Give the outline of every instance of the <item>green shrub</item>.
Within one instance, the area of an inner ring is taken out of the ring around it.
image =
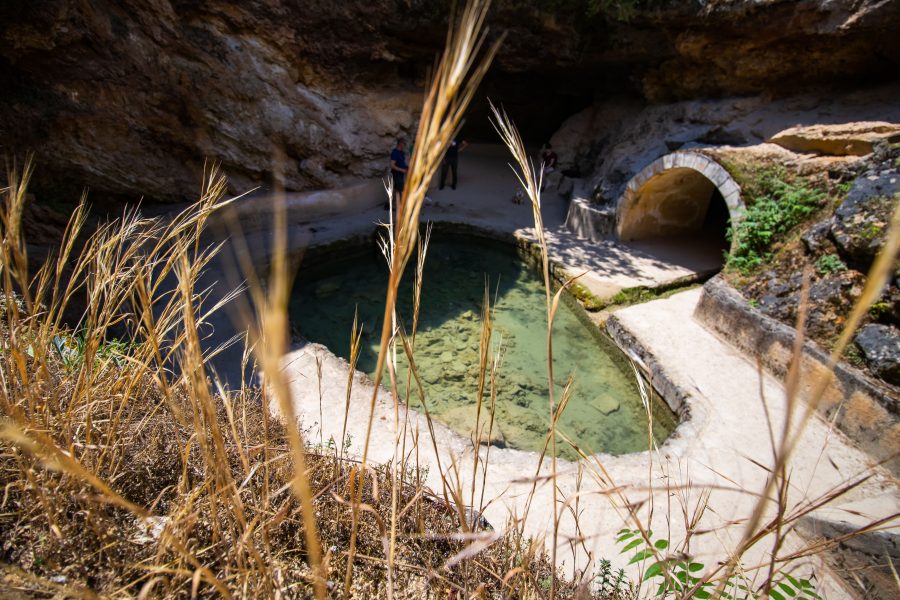
[[[888,315],[892,311],[892,307],[891,303],[883,300],[874,303],[869,310],[869,314],[876,320],[881,320],[884,316]]]
[[[826,254],[819,258],[816,263],[816,270],[823,275],[836,273],[848,270],[846,266],[836,254]]]
[[[604,559],[600,559],[597,573],[595,574],[594,581],[598,592],[604,597],[608,596],[619,597],[630,589],[631,585],[627,578],[623,569],[613,570],[610,560]]]
[[[770,250],[773,244],[813,213],[821,206],[826,195],[823,191],[808,186],[802,181],[788,181],[783,170],[761,171],[754,187],[759,190],[759,194],[750,201],[742,219],[733,225],[728,234],[728,239],[734,242],[732,250],[726,261],[726,268],[748,274],[771,257]]]

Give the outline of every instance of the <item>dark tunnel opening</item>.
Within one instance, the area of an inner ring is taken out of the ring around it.
[[[718,271],[723,267],[730,244],[728,232],[730,227],[731,213],[721,190],[705,175],[691,168],[677,167],[661,172],[647,179],[623,205],[619,218],[619,238],[632,247],[644,250],[679,264],[689,265],[699,272]]]

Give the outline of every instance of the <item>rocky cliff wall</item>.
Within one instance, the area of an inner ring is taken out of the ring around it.
[[[36,152],[38,193],[77,195],[85,185],[95,194],[130,200],[143,196],[159,200],[184,200],[196,192],[206,158],[221,161],[236,193],[272,181],[274,146],[284,149],[279,168],[289,191],[334,187],[383,172],[394,135],[411,131],[427,72],[443,42],[449,2],[442,0],[351,0],[344,2],[277,0],[119,0],[9,0],[0,5],[0,77],[5,97],[0,109],[0,149],[6,156]],[[900,3],[869,0],[734,1],[638,0],[618,4],[634,8],[626,22],[619,14],[592,14],[595,0],[558,0],[552,3],[497,0],[490,19],[491,34],[510,33],[483,91],[505,105],[527,135],[544,138],[571,114],[610,94],[631,93],[650,103],[671,99],[758,93],[794,94],[812,85],[851,85],[896,77],[900,44]],[[478,99],[469,119],[472,131],[487,130],[484,95]]]
[[[834,91],[803,94],[786,98],[777,98],[767,95],[691,100],[669,103],[637,103],[632,99],[613,99],[600,102],[568,119],[551,139],[562,166],[578,172],[583,177],[578,183],[579,194],[599,204],[611,203],[620,198],[629,180],[643,168],[658,158],[676,150],[753,146],[767,141],[791,127],[862,121],[887,121],[900,124],[900,85],[890,84],[858,91]],[[772,152],[783,149],[773,146]]]

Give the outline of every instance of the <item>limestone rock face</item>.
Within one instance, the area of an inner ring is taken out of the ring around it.
[[[136,201],[143,195],[156,200],[181,200],[197,193],[206,159],[221,162],[236,193],[271,182],[273,172],[279,172],[288,191],[336,187],[348,181],[385,172],[394,138],[411,130],[422,89],[394,78],[379,82],[379,70],[390,64],[377,37],[367,36],[367,19],[352,20],[338,2],[312,9],[286,2],[211,2],[194,3],[156,2],[6,3],[0,11],[0,77],[4,85],[4,106],[0,111],[4,152],[37,153],[37,186],[52,180],[52,189],[78,194],[82,187]],[[352,84],[362,63],[371,66],[361,86]]]
[[[804,127],[792,127],[773,136],[769,141],[795,152],[837,155],[851,155],[862,156],[872,153],[877,142],[895,142],[900,140],[900,124],[881,122],[856,122],[836,125],[816,125]]]
[[[709,24],[715,26],[683,28],[675,35],[673,56],[644,76],[643,85],[647,97],[655,99],[671,99],[721,94],[723,90],[736,95],[756,93],[763,87],[782,96],[803,83],[845,77],[859,78],[876,66],[863,56],[893,43],[887,41],[883,27],[891,27],[900,14],[900,7],[895,2],[891,8],[876,2],[824,1],[774,2],[767,0],[732,1],[712,0],[702,9]]]
[[[221,162],[236,193],[280,178],[288,191],[334,188],[384,173],[394,136],[412,133],[426,75],[444,41],[449,0],[349,0],[345,2],[270,0],[88,0],[84,2],[8,0],[0,4],[0,80],[5,94],[0,109],[0,137],[3,155],[36,152],[38,197],[79,194],[83,188],[119,199],[185,200],[195,197],[206,159]],[[740,94],[796,94],[806,87],[842,81],[885,81],[894,77],[900,52],[900,3],[875,0],[812,0],[803,2],[662,0],[640,8],[626,20],[614,14],[589,16],[586,2],[564,2],[552,9],[537,1],[496,0],[489,18],[492,36],[510,33],[467,122],[489,133],[485,95],[501,101],[526,134],[549,136],[567,116],[589,105],[591,99],[626,93],[649,102]],[[728,111],[683,108],[680,128],[667,131],[639,155],[704,139],[711,143],[753,142],[778,130],[731,126]],[[605,123],[620,116],[626,123],[641,107],[632,100],[597,117]],[[627,166],[612,165],[603,181],[611,186],[627,175]],[[596,153],[616,131],[608,128],[588,143]]]
[[[869,368],[878,376],[888,382],[896,385],[900,384],[900,331],[895,327],[879,324],[871,324],[862,328],[856,336],[855,341],[862,353]]]
[[[811,94],[775,100],[763,97],[746,97],[682,101],[663,104],[642,104],[626,99],[605,100],[567,119],[551,140],[563,169],[573,169],[585,176],[582,189],[589,190],[595,203],[613,202],[621,196],[629,180],[642,169],[658,158],[677,150],[712,150],[727,162],[729,152],[745,153],[750,146],[768,162],[789,164],[801,157],[782,147],[765,141],[798,122],[836,124],[881,120],[900,125],[900,86],[887,85],[860,92],[837,93],[827,98]],[[834,163],[833,168],[837,168],[845,161],[859,160],[856,156],[815,156],[809,160]],[[734,149],[729,144],[739,142]]]

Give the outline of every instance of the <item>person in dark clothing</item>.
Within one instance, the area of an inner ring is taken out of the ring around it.
[[[454,137],[446,153],[442,163],[439,189],[443,189],[445,185],[448,170],[452,170],[451,188],[455,190],[457,186],[458,158],[459,153],[466,148],[468,144],[465,140],[460,140]]]
[[[406,142],[405,138],[398,138],[396,147],[392,151],[390,157],[390,169],[393,181],[393,190],[398,200],[402,194],[408,169],[405,152]]]
[[[553,150],[551,143],[546,143],[544,152],[542,154],[542,169],[544,174],[548,174],[553,172],[556,170],[558,163],[558,158],[556,154]]]
[[[558,159],[557,154],[552,150],[552,145],[548,142],[545,146],[545,148],[541,156],[542,179],[541,186],[541,191],[543,191],[545,184],[545,179],[547,175],[556,171],[558,164]]]

